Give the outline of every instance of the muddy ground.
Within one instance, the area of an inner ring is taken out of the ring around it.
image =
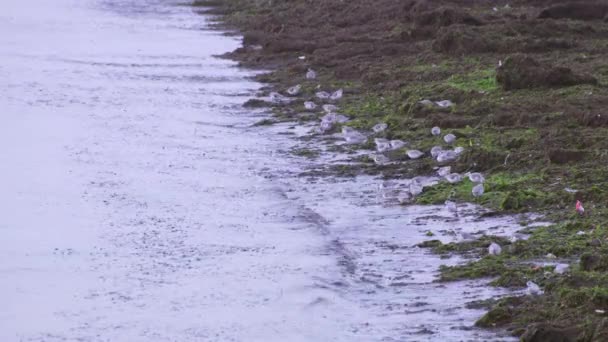
[[[346,94],[339,104],[341,112],[352,119],[345,124],[364,131],[381,121],[389,124],[382,137],[405,140],[426,153],[436,140],[430,133],[431,127],[438,126],[446,133],[454,133],[465,151],[453,166],[453,171],[477,171],[486,174],[485,195],[475,199],[471,194],[472,182],[444,183],[421,194],[416,203],[441,203],[447,198],[475,202],[494,209],[497,214],[529,211],[543,213],[556,224],[527,231],[528,238],[517,241],[500,241],[504,251],[498,256],[487,255],[487,245],[496,240],[486,236],[475,243],[444,245],[428,242],[438,253],[466,253],[480,257],[463,266],[442,269],[444,281],[475,277],[496,276],[495,285],[522,289],[531,279],[545,291],[543,295],[508,298],[489,304],[489,313],[476,323],[487,328],[505,328],[526,341],[608,341],[608,212],[606,205],[608,198],[608,112],[608,4],[602,1],[522,0],[501,1],[469,0],[376,0],[302,0],[280,1],[242,0],[195,1],[201,12],[219,14],[220,22],[238,29],[244,36],[244,46],[229,55],[246,66],[274,70],[258,79],[269,83],[268,90],[284,90],[296,84],[303,85],[300,100],[274,108],[277,120],[318,120],[324,113],[303,114],[302,99],[315,100],[315,91],[343,88]],[[433,172],[430,157],[390,166],[376,166],[370,159],[342,173],[381,172],[390,177],[403,177]],[[556,259],[570,264],[568,271],[560,275],[544,263]],[[419,103],[424,99],[434,101],[451,100],[455,105],[446,108]],[[316,70],[319,76],[313,81],[304,78],[307,68]],[[573,208],[579,199],[587,211],[579,216]]]

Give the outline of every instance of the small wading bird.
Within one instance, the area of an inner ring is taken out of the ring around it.
[[[472,188],[472,192],[473,196],[478,197],[482,196],[484,192],[484,187],[482,183],[478,184]]]
[[[338,107],[334,105],[328,104],[326,104],[322,106],[322,109],[327,113],[332,113],[336,111],[337,111]]]
[[[488,253],[491,255],[498,255],[500,254],[502,249],[501,248],[497,243],[492,242],[488,248]]]
[[[453,144],[455,142],[456,138],[456,136],[455,135],[450,133],[451,134],[448,134],[443,137],[444,141],[448,144]]]
[[[543,292],[538,285],[531,281],[528,281],[526,285],[527,285],[527,293],[531,295],[542,295],[543,293]]]
[[[441,129],[438,127],[436,126],[431,129],[431,133],[433,136],[437,136],[441,134]]]
[[[330,95],[330,99],[335,101],[341,99],[343,95],[343,89],[339,89]]]
[[[301,85],[297,84],[299,85],[296,85],[287,89],[287,93],[292,96],[295,96],[299,94],[301,89]]]
[[[387,139],[379,138],[375,138],[374,141],[376,145],[376,148],[378,152],[385,152],[391,149],[390,143]]]
[[[391,140],[390,143],[391,149],[394,150],[399,149],[405,146],[406,144],[404,141],[400,140]]]
[[[304,105],[305,109],[310,110],[314,110],[317,106],[314,102],[310,101],[306,101],[305,103],[304,101]]]
[[[583,206],[581,201],[579,200],[577,200],[575,208],[577,213],[582,216],[583,215],[585,210]]]
[[[309,68],[306,74],[306,79],[315,79],[317,76],[316,72],[313,70]]]
[[[445,203],[445,205],[448,211],[455,214],[456,217],[458,217],[458,210],[456,202],[450,201],[451,200],[446,200]]]
[[[406,153],[409,158],[412,159],[417,159],[424,155],[424,153],[418,150],[408,150]]]
[[[431,148],[430,153],[432,157],[432,158],[436,158],[443,150],[444,149],[440,146],[435,146]]]
[[[387,129],[388,127],[389,126],[385,123],[379,123],[375,125],[374,125],[372,129],[375,133],[379,133]]]

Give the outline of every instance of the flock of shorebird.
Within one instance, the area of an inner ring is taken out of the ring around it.
[[[432,147],[428,153],[439,164],[436,168],[437,175],[451,184],[460,183],[466,176],[473,185],[471,192],[474,197],[481,197],[484,193],[484,187],[485,177],[480,172],[468,172],[463,174],[451,172],[451,166],[445,165],[456,160],[466,149],[460,145],[453,148],[445,148],[439,144]],[[332,92],[324,91],[315,92],[315,96],[318,100],[333,103],[325,103],[321,107],[325,114],[321,119],[319,126],[319,133],[325,133],[330,132],[339,124],[347,123],[350,119],[346,116],[338,113],[339,107],[334,103],[343,97],[343,89],[339,89]],[[384,153],[403,149],[410,143],[397,139],[391,140],[379,137],[374,137],[376,152],[373,156],[374,162],[378,164],[387,164],[393,161]],[[388,124],[381,122],[373,126],[371,134],[365,134],[352,127],[343,125],[341,129],[341,135],[346,144],[365,144],[371,136],[380,134],[388,129]],[[416,177],[408,183],[406,188],[400,190],[396,197],[402,203],[409,203],[424,190],[424,184]],[[286,89],[286,93],[290,96],[286,96],[276,92],[270,93],[270,100],[276,103],[289,103],[294,96],[299,96],[303,87],[299,84]],[[441,137],[442,131],[440,127],[435,126],[430,129],[431,136],[440,137],[443,142],[449,146],[454,146],[458,138],[455,134],[451,133],[446,134]],[[452,106],[452,102],[448,100],[439,101],[421,100],[421,105],[432,105],[444,108]],[[426,155],[425,152],[415,149],[406,149],[405,153],[409,159],[418,159]],[[503,248],[497,243],[492,241],[487,250],[489,255],[497,256],[501,254]],[[543,293],[539,286],[531,281],[527,281],[527,294],[538,295]],[[458,217],[458,206],[456,202],[449,199],[445,201],[445,208]],[[304,101],[304,108],[309,111],[316,110],[319,106],[313,101]],[[555,273],[564,273],[568,268],[568,264],[556,264]],[[313,69],[308,69],[305,76],[309,80],[316,80],[317,74]],[[575,209],[578,214],[583,215],[585,210],[581,202],[577,200]],[[467,235],[472,235],[463,232],[463,239]]]
[[[455,134],[449,133],[441,136],[442,132],[441,127],[432,127],[430,131],[432,136],[441,137],[441,141],[449,147],[445,147],[440,144],[432,147],[428,153],[417,149],[406,149],[408,142],[397,139],[391,140],[375,136],[374,140],[376,151],[372,158],[376,164],[388,164],[393,162],[386,152],[405,149],[405,155],[412,160],[421,158],[428,154],[438,163],[437,171],[438,175],[451,184],[460,183],[466,176],[473,184],[471,192],[474,197],[479,197],[483,195],[485,178],[481,173],[476,172],[463,174],[451,172],[451,167],[445,165],[458,159],[465,150],[463,146],[454,146],[459,138]],[[339,108],[335,103],[343,97],[344,93],[343,89],[338,89],[334,91],[316,91],[315,96],[320,102],[325,102],[321,107],[325,115],[321,117],[318,129],[320,133],[326,133],[331,131],[338,125],[349,121],[349,117],[337,113]],[[343,125],[341,129],[341,135],[346,144],[365,144],[371,136],[380,134],[388,129],[388,123],[380,122],[373,126],[371,134],[364,133],[352,127]],[[278,103],[287,103],[302,92],[302,86],[298,84],[286,89],[287,96],[274,92],[270,94],[271,101]],[[421,104],[432,105],[445,108],[454,105],[450,100],[437,101],[421,100]],[[410,193],[401,197],[411,200],[421,193],[423,189],[408,190]],[[315,110],[320,106],[313,101],[304,101],[304,108],[310,111]],[[445,204],[449,211],[457,214],[458,210],[456,203],[448,200]],[[309,68],[305,74],[306,80],[313,80],[317,78],[317,72]]]

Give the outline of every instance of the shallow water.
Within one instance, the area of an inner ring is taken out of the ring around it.
[[[254,72],[237,68],[234,63],[212,57],[238,47],[240,41],[207,29],[206,19],[176,1],[81,1],[5,0],[0,6],[0,103],[3,122],[0,126],[0,207],[0,341],[411,341],[506,340],[492,333],[471,328],[483,311],[465,309],[464,303],[503,293],[483,286],[484,281],[443,284],[433,283],[439,265],[461,262],[457,259],[442,260],[415,247],[429,229],[443,240],[456,239],[453,232],[485,230],[507,234],[518,228],[514,218],[478,220],[475,208],[468,207],[457,220],[443,207],[399,207],[377,191],[380,180],[369,176],[352,179],[298,177],[301,172],[345,157],[328,153],[316,162],[290,156],[286,151],[302,143],[285,132],[303,133],[284,124],[271,127],[250,127],[267,114],[247,111],[240,106],[261,86],[249,80]]]

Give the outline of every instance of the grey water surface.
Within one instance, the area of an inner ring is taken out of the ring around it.
[[[487,280],[445,284],[435,282],[439,265],[462,262],[457,258],[443,260],[413,245],[426,239],[429,229],[446,242],[456,240],[455,232],[484,230],[507,235],[517,229],[516,218],[480,220],[470,205],[457,220],[443,207],[396,206],[378,193],[379,178],[298,177],[300,173],[341,158],[331,154],[314,161],[291,156],[286,152],[300,144],[289,125],[254,127],[267,113],[244,110],[241,105],[262,86],[250,80],[256,72],[239,68],[232,62],[213,57],[239,47],[240,40],[209,29],[209,20],[181,2],[153,0],[5,0],[0,3],[0,293],[0,341],[449,341],[510,340],[493,332],[474,329],[473,323],[484,311],[466,308],[465,303],[506,293],[486,286]]]

